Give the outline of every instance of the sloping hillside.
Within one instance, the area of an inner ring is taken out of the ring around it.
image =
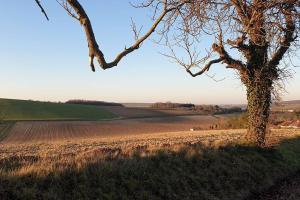
[[[76,105],[60,103],[41,102],[37,101],[22,100],[4,99],[0,99],[0,118],[4,120],[99,120],[115,118],[118,116],[98,106],[82,105]]]

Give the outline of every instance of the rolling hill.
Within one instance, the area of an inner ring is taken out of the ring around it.
[[[57,103],[34,101],[26,100],[4,99],[0,99],[0,121],[3,117],[3,120],[99,120],[110,119],[118,117],[118,116],[98,106],[86,105],[79,105],[71,104]]]

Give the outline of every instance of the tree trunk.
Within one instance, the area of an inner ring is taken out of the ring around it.
[[[267,127],[269,118],[270,110],[271,99],[272,81],[266,76],[260,76],[260,78],[254,78],[246,83],[247,91],[248,108],[247,106],[248,114],[248,124],[247,139],[261,147],[265,146],[266,134],[268,130]]]

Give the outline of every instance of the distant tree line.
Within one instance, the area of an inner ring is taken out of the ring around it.
[[[169,102],[161,103],[163,102],[159,102],[151,105],[151,108],[158,109],[178,109],[189,110],[206,114],[224,114],[229,113],[242,112],[242,108],[238,107],[236,107],[224,108],[217,105],[196,105],[189,103],[175,103]]]
[[[151,108],[162,109],[172,109],[187,108],[194,108],[195,106],[194,104],[188,103],[180,103],[164,102],[166,103],[160,102],[158,102],[153,104],[152,103]]]
[[[73,100],[69,100],[64,103],[69,104],[75,104],[88,105],[103,106],[122,106],[123,108],[123,105],[119,103],[109,102],[102,101],[86,100],[75,99]]]

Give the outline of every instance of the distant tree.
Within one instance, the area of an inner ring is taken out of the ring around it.
[[[180,108],[191,109],[195,108],[195,105],[190,103],[176,103],[168,102],[164,103],[160,102],[156,102],[158,103],[155,103],[150,106],[151,108],[162,109],[178,109]]]
[[[287,77],[287,67],[284,63],[294,50],[298,49],[297,35],[299,32],[300,0],[147,0],[135,7],[145,7],[154,9],[154,23],[145,34],[140,37],[140,32],[133,23],[132,27],[136,41],[133,45],[120,52],[111,62],[107,61],[96,40],[89,17],[78,0],[63,0],[59,2],[71,17],[79,21],[85,31],[89,49],[90,63],[91,69],[95,71],[94,61],[95,57],[102,69],[108,69],[117,65],[122,58],[139,48],[144,41],[160,26],[160,32],[165,43],[170,49],[168,56],[184,67],[189,74],[194,77],[201,75],[210,70],[212,66],[218,63],[223,65],[227,68],[236,71],[247,90],[248,109],[248,138],[260,146],[264,146],[269,116],[272,93],[280,81]],[[205,47],[199,47],[201,43],[200,39],[209,37],[213,40],[209,54],[199,59],[199,49],[204,51]],[[177,46],[183,48],[187,54],[188,61],[178,58]],[[37,0],[36,1],[47,18],[46,13]]]
[[[119,103],[109,102],[100,101],[88,100],[72,99],[74,100],[69,100],[64,103],[69,104],[75,104],[88,105],[103,106],[116,106],[123,107],[123,105]]]

